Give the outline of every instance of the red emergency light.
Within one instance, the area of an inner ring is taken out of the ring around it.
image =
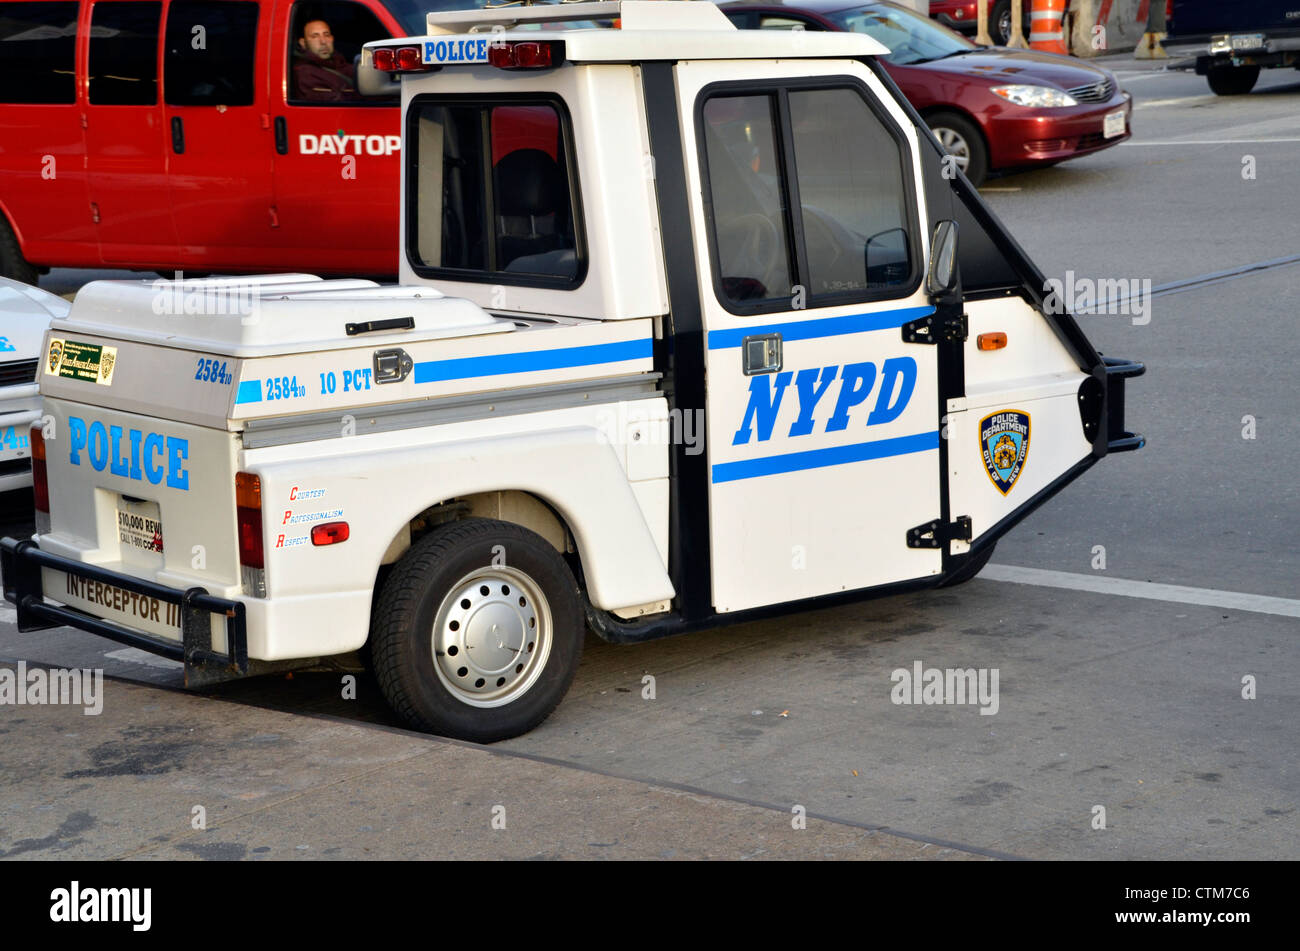
[[[378,70],[388,72],[421,71],[430,68],[423,63],[420,48],[416,46],[403,46],[399,47],[382,47],[374,49],[372,57],[372,64]]]
[[[558,42],[546,42],[525,41],[519,42],[498,43],[489,47],[488,62],[494,67],[505,69],[536,69],[549,68],[563,60],[563,53]]]

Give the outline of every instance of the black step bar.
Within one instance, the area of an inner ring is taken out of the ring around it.
[[[1145,438],[1124,429],[1125,404],[1124,380],[1144,375],[1146,368],[1143,364],[1125,359],[1103,356],[1107,380],[1107,414],[1108,436],[1107,453],[1135,451],[1145,446]]]

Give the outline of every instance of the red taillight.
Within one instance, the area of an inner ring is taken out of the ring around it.
[[[311,538],[313,545],[318,546],[332,545],[348,540],[350,533],[348,522],[330,522],[314,525],[311,531]]]
[[[236,474],[237,529],[239,560],[242,566],[260,569],[264,567],[260,478],[255,474],[240,472]]]
[[[554,52],[554,43],[530,42],[500,43],[489,47],[488,56],[489,64],[497,68],[510,69],[550,68],[559,59]]]
[[[389,47],[376,48],[373,52],[372,61],[374,68],[383,71],[394,71],[396,68],[396,49]]]
[[[49,504],[48,479],[46,461],[46,451],[41,427],[38,422],[32,426],[30,432],[30,439],[32,458],[32,469],[34,496],[34,506],[37,511],[49,514],[50,509]]]

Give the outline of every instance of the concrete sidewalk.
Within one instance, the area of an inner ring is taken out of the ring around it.
[[[764,807],[697,791],[619,778],[540,758],[479,747],[382,726],[270,711],[226,700],[106,679],[101,715],[87,717],[79,706],[0,705],[0,858],[15,859],[773,859],[970,859],[981,855],[811,816],[802,830],[793,829],[790,806]],[[202,813],[207,829],[193,828]]]

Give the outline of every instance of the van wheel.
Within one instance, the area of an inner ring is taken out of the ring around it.
[[[1242,95],[1250,92],[1256,83],[1260,74],[1260,66],[1229,66],[1211,67],[1206,74],[1210,89],[1217,95]]]
[[[953,587],[964,583],[974,578],[988,563],[996,547],[996,542],[986,547],[974,557],[970,559],[948,579],[940,583],[937,587],[942,588]]]
[[[927,123],[948,155],[952,156],[954,163],[966,176],[974,187],[980,187],[988,172],[988,152],[979,129],[970,121],[962,116],[951,112],[940,112],[927,117]]]
[[[517,525],[490,519],[470,519],[447,524],[425,536],[398,562],[383,585],[374,617],[371,640],[376,678],[391,708],[415,729],[483,743],[519,736],[541,723],[559,703],[570,686],[581,657],[585,627],[578,584],[561,556],[542,537]]]
[[[1011,5],[1010,0],[999,0],[990,5],[988,19],[991,37],[996,45],[1006,46],[1010,39],[1011,33]]]
[[[16,280],[25,284],[36,286],[38,282],[38,270],[25,260],[15,234],[4,216],[0,213],[0,276]]]

